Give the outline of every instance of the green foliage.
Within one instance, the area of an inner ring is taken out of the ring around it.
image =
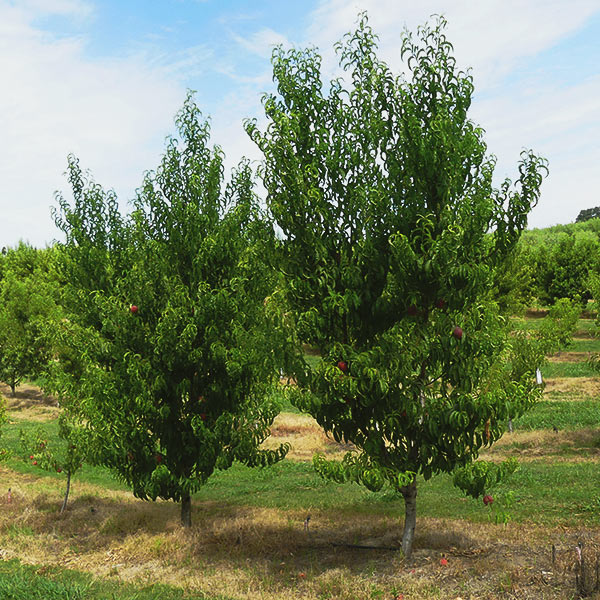
[[[33,431],[20,430],[19,435],[23,459],[44,470],[64,474],[67,480],[67,486],[61,512],[65,510],[67,504],[71,479],[83,465],[83,461],[87,459],[88,451],[88,434],[84,428],[75,424],[69,420],[69,416],[64,411],[60,416],[58,422],[58,432],[59,442],[52,440],[43,426],[39,426]]]
[[[318,347],[322,359],[313,367],[299,357],[294,373],[299,386],[295,402],[337,440],[354,443],[360,457],[327,468],[323,458],[316,463],[324,475],[361,481],[377,488],[382,478],[395,486],[401,474],[420,473],[426,478],[471,463],[482,447],[499,439],[509,414],[522,414],[539,394],[529,373],[514,381],[502,366],[510,349],[506,324],[490,296],[496,271],[508,258],[526,224],[527,214],[538,199],[545,161],[530,152],[523,152],[516,185],[507,180],[497,190],[492,187],[494,158],[487,155],[482,130],[466,117],[474,88],[471,76],[457,69],[444,31],[445,21],[419,28],[419,40],[405,32],[401,50],[409,70],[408,78],[396,77],[376,55],[376,39],[363,16],[356,31],[337,46],[341,66],[350,74],[350,81],[333,80],[327,96],[320,75],[320,57],[316,50],[274,50],[272,62],[278,95],[266,94],[262,101],[270,124],[262,133],[254,121],[246,122],[247,131],[265,155],[263,178],[269,207],[284,236],[274,257],[284,277],[285,293],[302,341]],[[364,475],[372,469],[374,483]]]
[[[74,196],[73,207],[61,197],[57,224],[66,232],[67,244],[61,248],[59,272],[64,284],[69,319],[58,327],[59,344],[77,361],[59,361],[52,376],[53,386],[68,409],[89,424],[93,459],[108,466],[130,485],[138,498],[185,500],[207,480],[215,469],[227,469],[236,460],[258,467],[271,464],[286,456],[287,445],[272,451],[260,448],[279,409],[268,392],[277,378],[286,343],[276,303],[269,301],[273,283],[262,261],[271,230],[262,220],[254,193],[250,165],[242,161],[226,188],[223,183],[223,153],[219,148],[209,149],[209,129],[190,96],[176,119],[181,139],[170,139],[160,167],[146,175],[128,219],[120,215],[115,197],[83,176],[75,159],[70,159],[69,174]]]
[[[510,343],[511,351],[509,358],[511,378],[516,379],[534,377],[537,369],[547,364],[547,355],[555,353],[569,346],[578,323],[580,311],[579,299],[573,300],[564,298],[560,300],[550,309],[549,313],[534,330],[516,329],[512,332],[512,338]]]
[[[542,321],[542,325],[538,331],[538,336],[545,342],[545,354],[551,354],[570,346],[573,334],[578,324],[580,312],[580,308],[579,297],[572,299],[562,298],[557,301],[550,309],[547,317]]]
[[[519,247],[523,263],[527,265],[532,274],[531,291],[542,303],[551,305],[558,299],[565,297],[573,299],[579,296],[584,303],[591,297],[588,285],[589,272],[597,272],[600,267],[600,219],[585,222],[525,232]]]
[[[476,461],[455,470],[453,476],[453,483],[466,494],[474,498],[478,498],[491,491],[494,487],[503,482],[518,469],[518,463],[516,459],[512,458],[498,464],[487,461]]]
[[[0,393],[0,438],[2,435],[2,426],[6,424],[7,419],[5,409],[5,403],[4,399]],[[6,460],[11,457],[11,453],[6,447],[0,447],[0,461]]]
[[[501,313],[508,316],[522,315],[526,309],[532,306],[536,294],[534,283],[535,277],[534,266],[525,253],[520,242],[511,254],[503,264],[498,266],[495,277],[493,295],[498,303]]]
[[[42,425],[31,431],[20,430],[20,440],[23,458],[29,461],[35,461],[39,468],[53,472],[62,472],[74,474],[81,466],[87,455],[87,439],[85,430],[70,423],[66,414],[62,412],[58,422],[58,434],[60,442],[49,440],[48,433]]]
[[[8,384],[14,395],[16,386],[26,377],[36,377],[44,371],[46,363],[50,359],[51,351],[44,333],[46,324],[57,309],[55,303],[55,286],[49,273],[48,259],[50,251],[38,251],[22,243],[15,249],[9,249],[2,262],[2,275],[0,279],[0,380]]]

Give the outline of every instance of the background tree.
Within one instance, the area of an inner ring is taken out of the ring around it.
[[[591,296],[588,286],[589,273],[598,271],[600,267],[600,219],[594,219],[580,223],[555,226],[549,228],[529,230],[525,232],[519,242],[517,250],[523,264],[531,272],[530,291],[542,305],[549,306],[564,297],[572,298],[579,297],[584,308]]]
[[[60,346],[86,359],[70,368],[58,365],[53,377],[54,387],[69,410],[89,425],[91,457],[117,472],[139,498],[180,500],[182,524],[191,525],[191,495],[218,469],[227,469],[236,459],[250,466],[265,466],[283,458],[287,451],[285,444],[274,450],[260,449],[278,408],[269,398],[269,391],[278,374],[278,349],[286,343],[267,300],[273,284],[261,260],[269,230],[261,219],[253,189],[250,165],[243,161],[225,188],[223,181],[223,154],[219,148],[209,149],[209,124],[203,122],[191,96],[176,119],[181,139],[170,139],[159,168],[145,176],[130,219],[121,216],[114,193],[105,191],[84,176],[73,158],[68,169],[74,197],[73,206],[61,197],[57,224],[66,234],[59,271],[63,279],[69,319],[59,327]]]
[[[350,73],[350,81],[333,80],[326,96],[320,74],[320,57],[316,50],[275,50],[271,61],[278,94],[266,94],[262,101],[270,124],[262,133],[253,120],[246,123],[247,130],[264,154],[263,178],[269,208],[284,237],[277,257],[279,269],[285,274],[285,291],[302,340],[318,347],[322,359],[312,368],[299,358],[294,373],[299,385],[295,402],[337,440],[353,443],[358,448],[340,463],[317,457],[314,464],[322,475],[340,481],[355,481],[375,490],[388,483],[405,497],[405,518],[402,547],[406,556],[411,554],[416,518],[417,474],[427,479],[436,473],[449,472],[476,459],[480,449],[501,437],[508,417],[522,414],[538,396],[532,364],[517,380],[507,376],[504,360],[509,349],[509,329],[490,296],[496,270],[510,255],[539,196],[545,162],[530,152],[523,152],[516,185],[507,180],[497,190],[491,186],[495,159],[487,155],[482,130],[467,118],[473,90],[472,76],[457,69],[444,33],[445,20],[420,28],[418,41],[405,32],[401,49],[408,68],[408,77],[396,77],[376,55],[376,39],[363,16],[356,31],[337,46],[341,66]]]
[[[581,210],[576,219],[576,222],[584,222],[588,220],[600,217],[600,207],[592,207],[594,208],[585,209]]]
[[[56,287],[51,278],[48,258],[50,254],[50,250],[40,251],[21,243],[16,249],[9,249],[3,261],[2,274],[0,281],[0,380],[9,385],[14,396],[18,385],[27,377],[35,378],[44,372],[51,353],[50,348],[44,335],[45,324],[57,310],[55,302]]]

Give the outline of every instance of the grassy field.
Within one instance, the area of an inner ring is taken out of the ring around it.
[[[46,473],[15,456],[0,466],[0,587],[0,598],[17,600],[48,599],[240,599],[417,599],[579,598],[575,585],[576,545],[581,542],[592,582],[600,541],[600,496],[597,461],[600,451],[600,377],[587,361],[590,353],[600,352],[591,322],[581,320],[573,347],[555,356],[543,370],[546,383],[545,397],[531,412],[514,422],[514,430],[481,456],[490,460],[518,457],[521,466],[511,479],[494,491],[495,502],[490,507],[461,495],[446,475],[419,482],[417,531],[413,559],[406,562],[398,551],[403,511],[402,499],[388,491],[372,493],[354,484],[342,485],[324,481],[313,472],[310,459],[316,450],[337,457],[346,450],[326,437],[312,419],[287,405],[272,429],[273,442],[289,441],[293,448],[287,460],[268,469],[253,470],[237,465],[228,471],[216,473],[194,498],[192,531],[181,531],[178,507],[170,502],[146,503],[138,500],[104,469],[85,465],[73,483],[71,505],[63,516],[58,513],[65,482],[61,474]],[[51,440],[56,434],[57,406],[32,386],[23,386],[14,399],[7,396],[9,422],[3,429],[3,443],[17,455],[19,428],[45,427]],[[539,321],[531,320],[521,324],[535,327]],[[309,529],[303,525],[310,514]]]

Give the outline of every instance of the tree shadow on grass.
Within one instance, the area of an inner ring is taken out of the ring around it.
[[[193,527],[187,530],[179,525],[179,505],[172,502],[143,502],[121,492],[112,496],[89,494],[75,496],[65,514],[58,515],[60,500],[58,493],[42,494],[28,501],[24,498],[2,511],[0,527],[2,537],[24,535],[29,548],[35,535],[56,556],[66,553],[73,557],[71,565],[102,576],[114,569],[134,573],[151,565],[153,581],[172,582],[173,572],[192,577],[201,572],[203,577],[232,577],[232,581],[244,574],[260,588],[292,590],[296,585],[321,586],[326,597],[345,597],[345,585],[364,585],[375,580],[388,591],[398,583],[412,579],[439,583],[448,597],[455,597],[466,581],[478,593],[497,585],[508,571],[517,583],[530,572],[529,562],[544,562],[525,535],[509,534],[507,530],[487,523],[425,518],[420,520],[412,560],[406,561],[398,549],[402,526],[401,519],[384,515],[343,512],[328,509],[312,511],[307,531],[305,525],[306,511],[259,507],[215,501],[193,501]]]
[[[55,398],[44,393],[41,389],[36,386],[26,383],[16,387],[15,396],[13,396],[8,386],[4,384],[0,384],[0,392],[5,400],[7,409],[17,411],[39,407],[58,407],[58,402]]]

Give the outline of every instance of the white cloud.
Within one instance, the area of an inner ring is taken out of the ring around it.
[[[17,5],[24,13],[39,15],[47,14],[67,16],[71,18],[86,18],[93,14],[93,8],[91,4],[84,0],[20,0]]]
[[[600,151],[597,141],[600,136],[600,78],[596,77],[563,88],[554,82],[553,64],[533,79],[513,79],[512,74],[530,58],[549,49],[581,28],[591,16],[600,10],[597,0],[574,0],[568,3],[561,0],[489,0],[485,2],[425,0],[420,3],[394,0],[322,0],[312,15],[312,24],[306,37],[321,49],[329,73],[335,72],[337,61],[330,46],[346,32],[355,29],[358,12],[368,11],[369,22],[379,37],[380,56],[397,72],[403,69],[400,58],[400,34],[405,26],[413,32],[433,14],[443,14],[448,21],[447,34],[460,68],[473,67],[476,94],[470,115],[473,120],[484,127],[489,150],[498,156],[497,178],[516,177],[520,150],[526,147],[547,158],[550,164],[550,176],[543,182],[541,202],[530,216],[530,225],[538,227],[573,221],[581,209],[600,204],[596,193],[600,183]]]
[[[542,186],[542,196],[539,206],[531,213],[530,224],[537,227],[542,227],[574,221],[580,210],[600,204],[597,192],[600,185],[600,148],[597,143],[600,136],[600,77],[595,76],[568,87],[561,87],[550,80],[539,84],[533,89],[519,89],[518,84],[505,88],[502,93],[474,104],[471,117],[486,129],[486,139],[490,148],[499,158],[496,173],[499,179],[506,177],[515,178],[517,174],[516,165],[521,149],[525,146],[548,159],[550,174]]]
[[[14,8],[13,4],[0,0],[0,74],[3,93],[0,97],[0,130],[3,142],[0,153],[0,237],[2,245],[15,243],[20,237],[40,246],[60,235],[50,220],[50,206],[54,204],[53,193],[57,188],[68,192],[68,183],[63,176],[68,152],[79,156],[83,168],[89,168],[99,183],[116,189],[122,200],[131,198],[144,170],[155,165],[162,150],[164,137],[173,130],[173,116],[183,101],[184,93],[172,71],[140,55],[119,59],[91,60],[85,56],[85,38],[54,39],[38,31],[32,23],[40,15],[39,6],[43,5],[45,11],[78,16],[85,12],[85,3],[74,0],[29,1]]]
[[[263,28],[248,36],[243,36],[232,34],[233,39],[241,46],[251,53],[266,59],[270,59],[272,51],[274,47],[281,44],[285,47],[289,47],[290,43],[285,36],[269,28]]]
[[[482,90],[495,85],[514,68],[516,61],[524,57],[531,56],[551,46],[583,25],[588,18],[599,10],[598,0],[572,0],[568,3],[561,0],[488,0],[482,3],[469,0],[456,0],[450,3],[439,0],[423,0],[419,2],[391,0],[364,0],[348,2],[344,0],[322,0],[312,15],[312,22],[306,37],[327,55],[333,43],[355,27],[358,13],[366,10],[371,26],[379,36],[381,56],[396,70],[400,69],[400,38],[404,26],[413,32],[435,14],[443,14],[448,21],[447,36],[454,46],[456,59],[461,68],[473,67],[477,88]]]
[[[3,143],[0,153],[0,245],[13,244],[22,236],[39,246],[59,235],[48,216],[55,189],[69,190],[63,174],[67,153],[74,152],[102,185],[115,188],[122,200],[131,198],[144,170],[157,165],[165,136],[174,131],[173,118],[185,96],[183,80],[189,81],[209,98],[217,97],[215,107],[201,106],[212,118],[213,140],[224,148],[229,166],[236,163],[241,155],[259,159],[259,152],[243,131],[242,118],[257,116],[265,128],[259,94],[272,88],[269,58],[274,44],[290,45],[288,38],[267,26],[237,39],[232,52],[222,52],[200,45],[160,54],[159,46],[141,48],[138,54],[119,58],[89,59],[85,36],[54,37],[36,27],[42,17],[52,15],[75,20],[94,19],[94,6],[87,0],[0,0],[0,131]],[[434,13],[444,13],[449,23],[447,33],[461,67],[473,66],[477,93],[470,116],[487,130],[486,140],[498,159],[498,176],[516,176],[516,164],[523,145],[549,158],[551,175],[543,184],[543,199],[529,221],[536,226],[573,220],[580,210],[600,203],[595,196],[599,185],[600,83],[597,77],[563,88],[553,82],[551,70],[517,81],[513,74],[525,61],[574,33],[598,7],[598,0],[527,0],[489,0],[485,2],[428,0],[419,3],[399,0],[321,0],[312,15],[308,31],[299,30],[294,40],[302,46],[318,46],[324,58],[324,81],[338,70],[332,44],[355,27],[358,13],[367,9],[371,25],[380,38],[380,54],[396,72],[400,69],[400,35],[405,24],[412,32]],[[224,92],[209,78],[218,73],[227,75],[233,83]],[[230,18],[221,24],[225,37],[232,27]]]

